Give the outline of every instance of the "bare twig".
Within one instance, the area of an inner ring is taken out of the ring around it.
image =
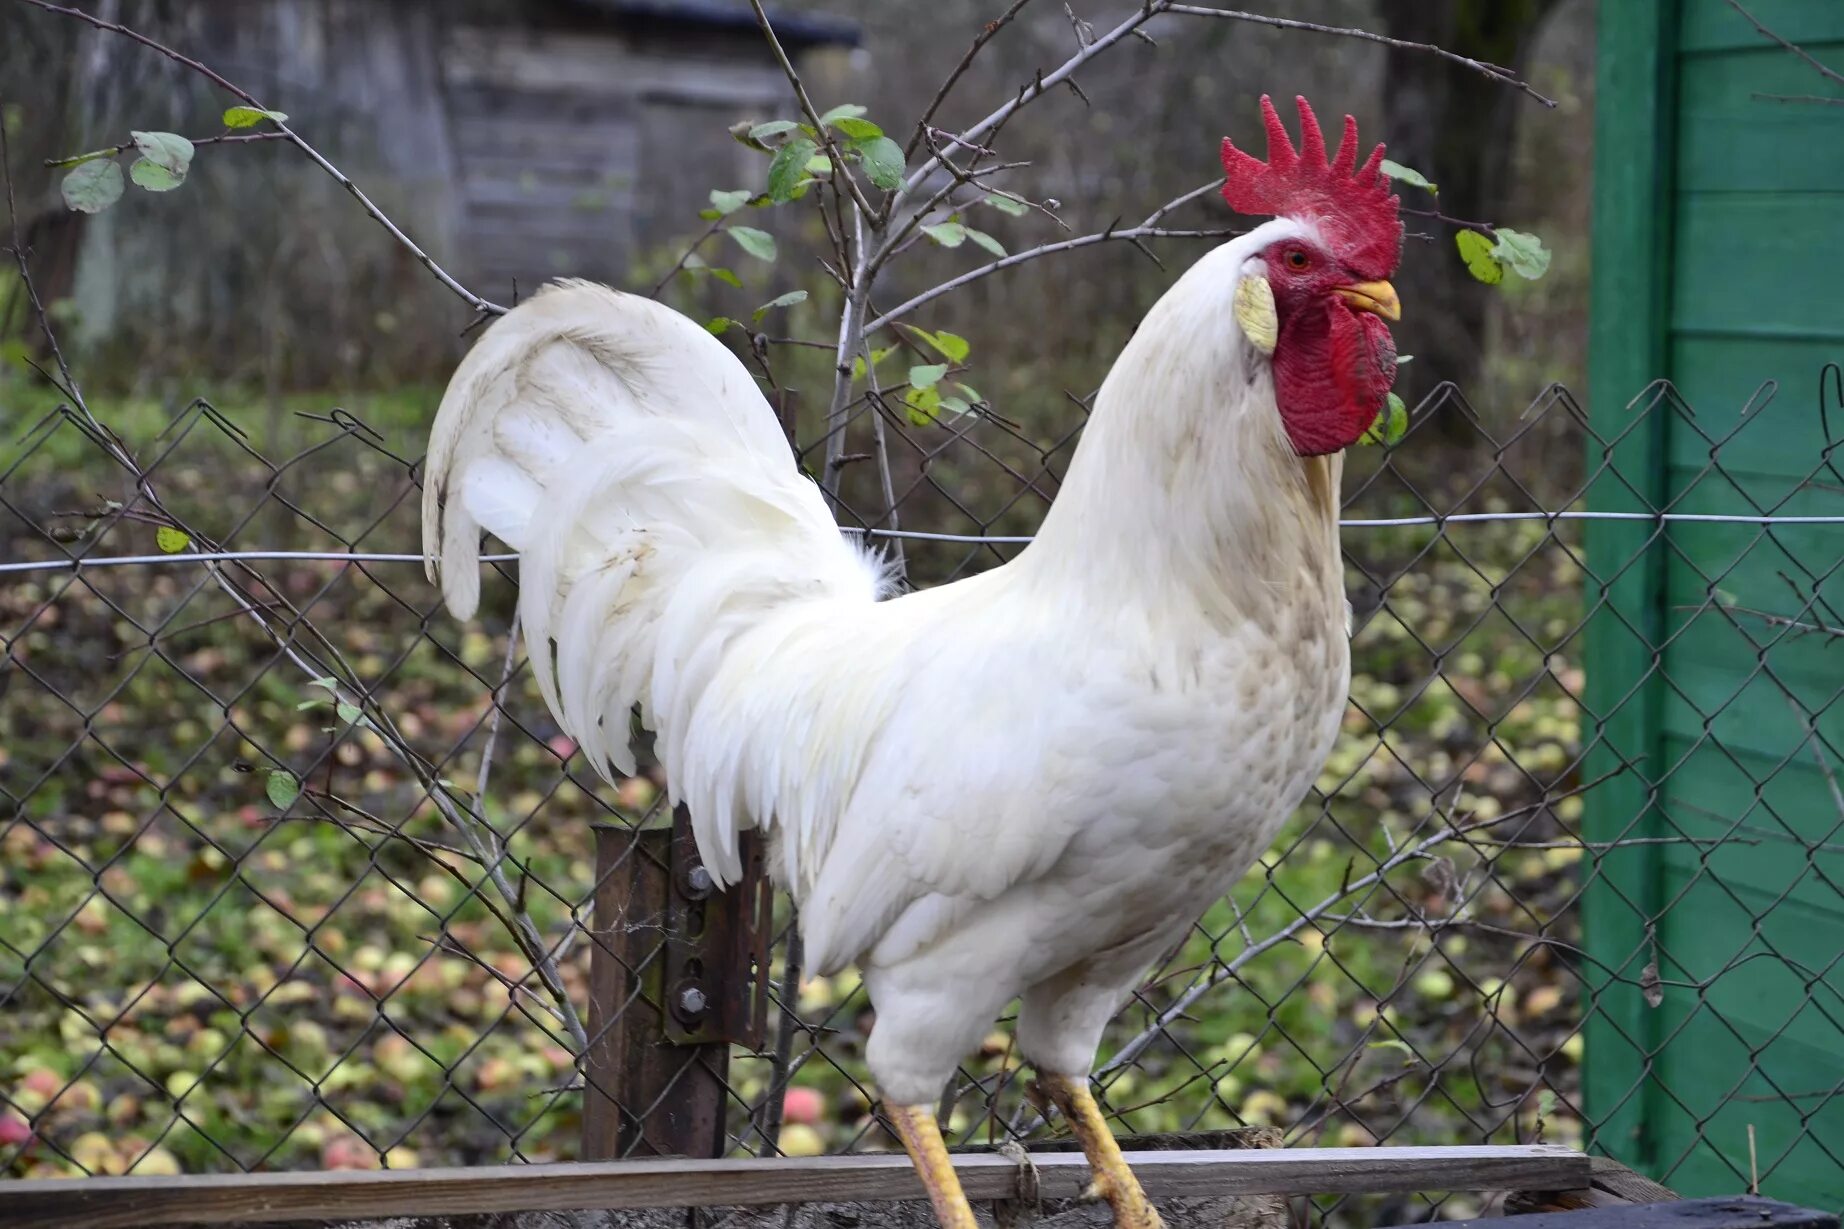
[[[1033,81],[1019,90],[1013,98],[958,134],[956,143],[979,141],[996,131],[1016,112],[1073,75],[1076,70],[1126,37],[1146,21],[1169,7],[1167,0],[1147,0],[1142,8],[1077,52],[1056,69],[1048,73],[1039,73]],[[903,194],[913,193],[940,165],[939,157],[930,157],[909,174],[901,190]]]
[[[675,263],[656,283],[648,293],[648,297],[656,299],[678,273],[686,267],[687,263],[707,241],[724,228],[727,218],[720,217],[710,223],[707,229],[690,242],[682,252]]]
[[[1012,4],[997,18],[984,25],[962,58],[943,82],[919,119],[914,133],[905,147],[905,159],[912,157],[923,139],[935,115],[986,44],[1014,19],[1030,0],[1013,0]],[[951,137],[950,140],[977,150],[979,146],[974,146],[958,137]]]
[[[1758,92],[1753,92],[1750,97],[1759,100],[1785,103],[1818,104],[1844,106],[1844,97],[1837,97],[1801,94],[1794,95]]]
[[[1554,108],[1558,103],[1533,88],[1509,68],[1467,57],[1432,44],[1402,40],[1351,27],[1339,27],[1236,10],[1217,9],[1199,5],[1173,3],[1165,6],[1165,10],[1175,15],[1243,21],[1276,28],[1353,38],[1397,49],[1422,52],[1471,69],[1492,80],[1518,90],[1546,107]]]
[[[1726,0],[1729,6],[1749,23],[1763,37],[1778,44],[1799,58],[1825,79],[1839,85],[1844,85],[1844,75],[1822,63],[1798,45],[1780,35],[1762,23],[1753,13],[1737,0]],[[1829,98],[1824,101],[1844,103],[1844,99]]]
[[[508,879],[504,869],[507,856],[504,844],[487,819],[483,808],[504,711],[504,695],[517,669],[518,628],[516,622],[508,631],[507,648],[499,681],[490,696],[492,711],[477,773],[474,792],[464,820],[457,811],[452,822],[474,852],[506,908],[505,915],[495,911],[523,951],[553,999],[560,1018],[582,1054],[588,1047],[588,1036],[563,983],[554,952],[547,949],[537,927],[524,907],[523,892]],[[439,782],[431,791],[432,800],[440,789]]]
[[[27,295],[28,303],[57,367],[62,391],[87,418],[90,414],[35,286],[21,233],[10,165],[10,152],[4,123],[0,121],[0,174],[3,174],[10,232],[10,252]]]
[[[803,972],[804,949],[797,915],[790,917],[784,956],[784,969],[778,992],[779,1003],[775,1042],[767,1091],[758,1116],[758,1128],[761,1138],[758,1155],[766,1157],[776,1155],[779,1150],[779,1137],[785,1109],[784,1099],[793,1070],[790,1060],[794,1035],[799,1025],[799,990]]]
[[[1107,32],[1098,35],[1054,70],[1039,73],[1032,82],[1019,90],[1015,97],[958,134],[959,141],[980,141],[1006,122],[1015,112],[1071,78],[1083,65],[1140,29],[1148,20],[1163,14],[1245,21],[1280,28],[1354,38],[1400,49],[1427,53],[1462,65],[1520,91],[1549,108],[1557,106],[1556,102],[1532,88],[1511,70],[1454,53],[1434,45],[1401,40],[1350,27],[1337,27],[1240,11],[1174,3],[1169,0],[1144,0],[1140,8]],[[939,166],[938,158],[929,158],[908,176],[903,191],[912,192]]]

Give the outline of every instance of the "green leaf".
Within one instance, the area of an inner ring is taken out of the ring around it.
[[[871,359],[873,367],[879,364],[898,348],[893,345],[874,349],[871,352]],[[853,360],[852,373],[854,379],[864,377],[866,369],[863,357],[859,356]]]
[[[728,268],[719,266],[711,266],[707,268],[708,274],[715,279],[733,287],[739,289],[743,288],[743,283],[739,276]]]
[[[908,372],[908,382],[913,389],[930,389],[938,383],[948,370],[948,364],[913,365]]]
[[[789,141],[776,152],[769,166],[767,177],[767,192],[777,204],[792,200],[808,162],[817,149],[815,143],[803,136]]]
[[[914,426],[928,426],[937,420],[941,398],[937,389],[933,387],[912,387],[905,394],[906,416]]]
[[[746,206],[755,194],[749,189],[725,190],[712,189],[708,197],[720,216],[726,216]]]
[[[228,128],[237,129],[253,127],[265,119],[281,122],[286,121],[288,117],[285,113],[239,105],[227,109],[223,114],[223,122]]]
[[[338,681],[332,676],[321,676],[308,681],[307,685],[320,687],[330,692],[337,693]]]
[[[145,158],[135,160],[130,169],[129,176],[136,185],[148,191],[163,192],[176,188],[184,182],[184,174],[175,172],[160,164]]]
[[[1418,171],[1388,159],[1383,159],[1379,168],[1383,174],[1406,185],[1425,189],[1431,193],[1438,193],[1438,185],[1430,181]]]
[[[971,403],[960,397],[951,395],[942,397],[939,404],[941,409],[953,412],[958,415],[967,413],[971,411]]]
[[[969,402],[977,404],[985,400],[979,392],[971,386],[957,381],[956,386]]]
[[[1544,276],[1550,266],[1551,254],[1538,236],[1505,228],[1497,228],[1498,240],[1491,252],[1497,261],[1525,279],[1536,280]]]
[[[985,232],[969,227],[965,229],[968,237],[978,245],[1002,260],[1007,254],[1005,248],[994,238]]]
[[[266,795],[271,803],[279,809],[285,809],[294,802],[301,792],[300,784],[293,774],[283,769],[274,769],[269,772],[265,788]]]
[[[1029,212],[1030,206],[1024,202],[1009,196],[992,193],[983,198],[983,203],[992,207],[1010,216],[1023,216]]]
[[[871,182],[880,189],[893,190],[901,186],[905,164],[902,148],[887,137],[878,136],[867,140],[853,141],[851,147],[857,154]]]
[[[1408,417],[1405,405],[1401,398],[1393,391],[1387,394],[1386,403],[1372,424],[1359,439],[1358,443],[1362,445],[1383,444],[1391,447],[1398,443],[1406,433],[1408,426]]]
[[[913,328],[912,331],[922,340],[951,363],[959,363],[964,361],[970,353],[970,343],[964,338],[949,332],[931,333],[923,329]]]
[[[755,228],[738,226],[729,228],[728,233],[747,253],[763,261],[772,262],[777,258],[776,242],[771,234]]]
[[[1539,1091],[1537,1110],[1540,1119],[1548,1119],[1554,1115],[1557,1103],[1557,1096],[1552,1089],[1546,1088]]]
[[[180,135],[168,132],[154,132],[132,131],[131,136],[137,149],[143,157],[173,173],[176,177],[183,179],[195,152],[192,142]]]
[[[82,163],[64,176],[60,186],[64,202],[72,210],[90,214],[99,213],[120,199],[125,188],[120,164],[112,159]]]
[[[720,211],[714,208],[704,208],[699,211],[697,215],[701,220],[712,221],[716,220],[724,216]]]
[[[714,335],[721,335],[731,327],[734,322],[731,318],[724,316],[718,316],[706,321],[703,327]]]
[[[156,532],[156,544],[162,552],[172,554],[185,550],[192,540],[187,533],[173,526],[160,526]]]
[[[756,125],[748,130],[748,136],[758,141],[795,130],[802,126],[797,122],[790,120],[775,120]]]
[[[849,139],[860,141],[867,141],[885,135],[880,126],[870,121],[852,117],[846,117],[833,122],[831,126]]]
[[[839,121],[861,117],[866,114],[867,109],[861,105],[846,103],[833,107],[819,117],[819,122],[822,127],[836,125]]]
[[[944,247],[955,248],[961,245],[968,236],[968,229],[959,222],[946,222],[932,225],[925,225],[920,228],[934,242]]]
[[[349,724],[359,724],[364,721],[364,715],[362,710],[356,706],[340,700],[336,705],[336,713],[340,721]]]
[[[1494,242],[1479,231],[1461,230],[1455,236],[1456,245],[1469,271],[1476,279],[1489,284],[1497,284],[1503,280],[1504,268],[1494,255]]]
[[[804,290],[795,290],[783,294],[757,308],[752,314],[752,321],[759,323],[766,313],[776,308],[789,306],[803,302],[808,298],[808,292]]]

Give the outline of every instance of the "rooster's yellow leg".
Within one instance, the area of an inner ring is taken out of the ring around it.
[[[1090,1089],[1087,1079],[1041,1072],[1040,1084],[1070,1125],[1085,1154],[1093,1176],[1085,1196],[1105,1200],[1110,1206],[1117,1229],[1162,1229],[1162,1220],[1126,1163]]]
[[[941,1229],[977,1229],[977,1223],[960,1183],[938,1126],[933,1109],[925,1105],[886,1107],[886,1115],[906,1150],[926,1190]]]

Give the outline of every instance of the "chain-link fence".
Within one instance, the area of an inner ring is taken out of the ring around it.
[[[15,1176],[430,1165],[648,1152],[664,1130],[730,1154],[890,1148],[861,1059],[871,1010],[854,976],[806,977],[784,900],[709,894],[672,838],[656,771],[604,787],[549,718],[510,629],[516,571],[502,559],[475,623],[449,619],[417,566],[416,466],[354,411],[271,418],[262,433],[198,402],[129,439],[64,409],[4,444],[0,689],[0,1165]],[[1118,1129],[1135,1133],[1270,1124],[1301,1144],[1565,1142],[1609,1149],[1685,1186],[1810,1191],[1844,1159],[1839,919],[1844,917],[1844,802],[1837,785],[1836,536],[1843,490],[1824,442],[1783,479],[1793,404],[1688,408],[1666,386],[1592,424],[1567,389],[1549,388],[1522,413],[1479,414],[1447,385],[1418,406],[1405,443],[1351,457],[1344,538],[1354,619],[1352,707],[1320,784],[1261,863],[1148,978],[1108,1034],[1095,1078]],[[871,396],[893,463],[881,470],[844,451],[842,523],[888,531],[914,583],[937,584],[1012,556],[1050,500],[1087,411],[1073,397],[1057,421],[1018,426],[986,413],[921,426]],[[954,1145],[1050,1133],[1002,1022],[945,1093],[942,1120]],[[1659,500],[1660,456],[1631,452],[1638,433],[1667,427],[1681,475]]]

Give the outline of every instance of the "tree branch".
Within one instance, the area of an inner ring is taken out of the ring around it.
[[[1005,12],[982,28],[963,57],[943,82],[917,122],[916,128],[905,148],[905,160],[912,157],[923,140],[931,122],[941,106],[982,49],[1007,25],[1008,25],[1031,0],[1014,0]],[[962,143],[958,137],[949,139]]]
[[[1556,108],[1556,101],[1537,91],[1508,68],[1467,57],[1432,44],[1401,40],[1353,27],[1339,27],[1236,10],[1217,9],[1199,5],[1174,3],[1164,6],[1165,10],[1175,15],[1242,21],[1282,29],[1311,32],[1352,38],[1402,50],[1419,51],[1470,68],[1495,81],[1518,90],[1548,108]]]
[[[57,159],[45,159],[42,165],[49,168],[72,166],[99,158],[115,157],[134,147],[134,142],[130,141]],[[224,143],[244,143],[289,139],[289,134],[279,131],[266,131],[255,133],[227,133],[206,137],[189,139],[189,143],[196,146]]]
[[[1737,0],[1726,0],[1729,6],[1749,23],[1760,34],[1767,39],[1778,44],[1799,58],[1825,79],[1844,86],[1844,75],[1828,67],[1796,44],[1785,38],[1763,24],[1745,7]],[[1844,102],[1844,99],[1825,99],[1832,102]]]
[[[831,165],[831,178],[835,184],[842,180],[854,203],[868,216],[875,213],[856,179],[849,171],[827,126],[821,122],[821,116],[808,94],[803,81],[777,36],[760,0],[750,0],[750,5],[775,57],[795,92],[801,108],[814,127]]]

